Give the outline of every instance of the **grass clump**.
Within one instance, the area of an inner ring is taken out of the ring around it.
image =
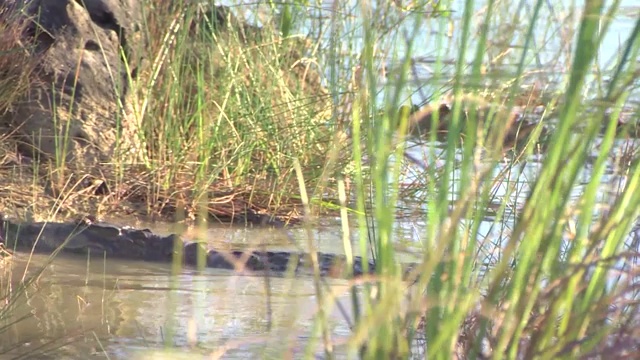
[[[0,92],[0,114],[4,115],[28,90],[34,81],[33,75],[36,70],[36,62],[32,55],[33,48],[28,39],[23,36],[26,25],[26,22],[9,9],[5,8],[0,14],[0,31],[2,35],[0,39]]]
[[[307,179],[312,182],[317,181],[323,169],[325,157],[332,143],[327,120],[328,94],[321,84],[323,76],[313,58],[313,45],[304,38],[298,37],[283,38],[270,26],[258,28],[241,21],[226,8],[212,7],[205,12],[191,6],[176,10],[162,9],[162,4],[148,14],[149,33],[153,34],[151,47],[154,58],[148,74],[138,86],[141,106],[138,113],[142,126],[139,133],[144,146],[141,156],[152,177],[149,204],[155,204],[164,199],[178,199],[193,212],[204,202],[210,204],[209,211],[216,215],[233,215],[238,205],[263,209],[280,209],[280,213],[291,212],[299,201],[293,194],[296,186],[291,172],[294,158],[305,165]],[[233,197],[244,201],[229,201]]]
[[[54,207],[66,216],[87,213],[132,213],[142,215],[172,215],[178,210],[190,218],[195,218],[197,209],[209,208],[205,211],[214,217],[231,218],[242,215],[247,211],[296,217],[299,200],[295,194],[296,183],[291,171],[294,158],[302,163],[311,187],[322,176],[328,152],[333,143],[329,94],[323,86],[323,74],[314,57],[315,45],[302,36],[283,37],[268,23],[258,29],[225,7],[147,2],[143,7],[148,48],[142,50],[147,60],[130,84],[133,90],[131,122],[135,139],[125,139],[135,145],[133,153],[123,154],[100,166],[101,172],[83,174],[81,169],[64,170],[73,164],[59,162],[49,165],[36,159],[22,170],[32,175],[16,176],[15,194],[30,193],[21,188],[27,177],[30,187],[48,196],[38,199],[19,199],[13,203],[33,203],[29,212],[41,214]],[[50,182],[55,182],[54,191],[46,191]],[[16,99],[6,96],[7,106]],[[88,208],[87,203],[100,204]],[[74,176],[59,175],[75,172]],[[27,80],[29,74],[20,73]]]

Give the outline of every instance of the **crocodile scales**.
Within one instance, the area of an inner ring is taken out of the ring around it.
[[[197,266],[199,256],[208,268],[251,271],[249,272],[266,271],[277,273],[284,273],[293,269],[297,273],[312,273],[313,269],[309,253],[290,251],[223,251],[210,249],[204,244],[199,242],[185,241],[175,234],[163,236],[154,233],[148,229],[137,229],[96,222],[85,219],[74,222],[12,222],[0,216],[0,242],[8,249],[26,249],[41,253],[52,252],[59,248],[65,252],[85,254],[90,253],[105,254],[109,258],[164,262],[169,262],[179,259],[186,265]],[[343,277],[347,275],[347,258],[343,255],[317,252],[321,276]],[[350,275],[361,276],[364,270],[362,257],[354,257]],[[376,264],[369,260],[369,272],[373,273]]]

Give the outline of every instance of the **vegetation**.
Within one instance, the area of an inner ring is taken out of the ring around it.
[[[352,245],[346,232],[343,251],[376,258],[376,275],[352,282],[353,328],[347,342],[348,352],[375,359],[422,357],[431,359],[472,358],[571,358],[624,357],[639,350],[636,278],[637,238],[631,234],[640,211],[640,172],[634,133],[617,121],[623,113],[637,114],[637,61],[640,49],[640,19],[622,37],[619,52],[608,64],[600,56],[619,8],[619,2],[587,1],[585,7],[564,13],[541,0],[528,4],[489,1],[480,5],[468,0],[461,10],[450,4],[426,2],[333,3],[329,18],[317,24],[300,9],[315,9],[314,5],[300,2],[270,3],[276,26],[257,33],[250,27],[235,26],[237,31],[222,33],[212,31],[213,22],[191,9],[178,16],[174,6],[149,4],[147,16],[153,59],[136,90],[141,141],[145,144],[138,179],[145,183],[144,200],[151,211],[160,202],[191,214],[206,214],[224,197],[244,198],[247,205],[287,212],[301,209],[307,220],[324,211],[339,210],[345,229],[358,228],[359,241]],[[319,341],[329,359],[336,355],[328,318],[334,298],[316,272],[313,280],[319,309],[305,354],[312,355]],[[450,102],[450,114],[433,114],[429,135],[418,152],[402,139],[409,129],[410,106],[421,101],[436,104]],[[397,226],[408,218],[420,224],[421,242],[408,243],[419,264],[406,273],[398,261]],[[540,124],[524,142],[505,152],[501,140],[519,124],[509,121],[515,107]],[[126,184],[133,177],[115,170],[114,184]],[[299,28],[311,32],[311,43],[295,37]],[[445,119],[448,123],[444,142],[437,130]],[[418,77],[420,65],[431,68],[428,76]],[[309,85],[304,74],[317,74]],[[339,206],[324,200],[339,197]],[[308,249],[316,248],[310,237]]]
[[[319,186],[319,178],[334,176],[330,167],[326,167],[327,154],[335,133],[327,119],[330,114],[329,95],[322,85],[319,64],[305,61],[307,52],[314,51],[313,43],[300,36],[281,38],[274,29],[245,25],[232,14],[204,11],[197,7],[180,6],[170,3],[149,2],[144,9],[150,49],[144,49],[147,62],[138,79],[130,79],[135,90],[132,101],[139,147],[135,162],[124,156],[104,166],[99,178],[109,190],[107,196],[97,196],[79,183],[84,180],[60,175],[78,171],[62,161],[49,162],[36,160],[24,167],[18,166],[22,176],[16,176],[16,166],[6,171],[7,188],[12,188],[3,209],[17,208],[14,215],[24,216],[23,209],[28,208],[27,214],[38,216],[45,214],[62,217],[76,216],[88,213],[115,214],[156,215],[172,218],[180,210],[179,218],[195,218],[199,210],[224,219],[242,214],[247,208],[295,220],[300,199],[296,196],[297,183],[291,169],[295,158],[303,164],[310,189]],[[3,109],[10,109],[10,102],[26,92],[25,79],[29,79],[27,71],[6,79],[8,89],[18,82],[23,92],[9,92]],[[15,29],[15,44],[8,44],[6,63],[14,65],[13,55],[23,56],[32,49],[18,44],[20,31]],[[21,141],[14,133],[7,132],[3,148],[9,163]],[[45,191],[51,182],[57,183],[58,191]],[[319,188],[314,191],[314,198],[321,198],[324,190]]]

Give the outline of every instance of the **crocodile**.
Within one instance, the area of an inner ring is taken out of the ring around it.
[[[452,121],[452,108],[446,104],[441,104],[438,106],[429,104],[421,108],[415,106],[409,107],[405,105],[400,108],[399,112],[406,112],[408,115],[408,134],[411,138],[419,140],[429,139],[430,133],[435,127],[435,132],[436,138],[440,141],[446,141],[448,135],[447,133]],[[511,150],[515,147],[520,148],[529,141],[530,137],[539,126],[542,126],[539,136],[541,140],[548,134],[547,130],[537,121],[531,122],[525,119],[524,108],[518,108],[517,110],[509,111],[505,109],[500,109],[494,110],[492,117],[496,117],[498,120],[505,121],[502,148],[505,152]],[[488,114],[492,114],[492,108],[476,108],[479,117],[486,122]],[[469,120],[467,112],[462,112],[462,124],[467,124]],[[437,124],[434,124],[436,112],[439,120]]]
[[[186,265],[193,266],[203,265],[210,268],[234,270],[247,273],[262,272],[285,273],[292,270],[297,274],[304,273],[312,274],[313,268],[309,253],[290,251],[251,251],[247,250],[223,251],[208,248],[205,243],[194,241],[187,241],[175,234],[164,236],[154,233],[148,229],[138,229],[94,221],[89,217],[70,222],[13,222],[0,215],[0,242],[6,249],[25,250],[41,253],[50,253],[58,251],[81,254],[96,254],[110,258],[137,260],[157,262],[171,262],[177,259]],[[365,270],[363,257],[354,257],[349,272],[347,258],[343,255],[317,252],[320,275],[330,277],[362,276]],[[371,274],[375,269],[375,261],[368,261],[368,270]]]

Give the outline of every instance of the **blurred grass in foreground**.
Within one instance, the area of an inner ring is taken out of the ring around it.
[[[526,13],[517,10],[510,18],[508,5],[491,1],[484,4],[482,26],[475,27],[474,1],[467,1],[462,11],[462,28],[457,30],[457,60],[451,84],[452,115],[440,167],[427,166],[425,205],[426,210],[422,261],[409,280],[403,283],[394,252],[394,228],[397,209],[403,145],[395,146],[394,128],[406,128],[407,117],[395,114],[403,99],[397,90],[406,87],[411,61],[406,53],[397,82],[382,97],[383,104],[378,104],[376,77],[379,29],[376,25],[380,10],[360,2],[364,37],[363,55],[364,84],[356,98],[353,114],[354,147],[359,145],[360,124],[367,140],[362,146],[371,166],[371,181],[357,173],[358,211],[371,215],[371,223],[360,217],[361,227],[372,223],[376,231],[372,237],[361,231],[361,249],[372,240],[379,277],[363,288],[361,311],[350,344],[368,358],[402,358],[423,353],[428,359],[477,358],[576,358],[621,355],[636,351],[637,343],[631,340],[638,332],[634,261],[637,253],[626,240],[637,219],[640,202],[638,160],[636,155],[623,167],[624,189],[608,197],[600,196],[607,185],[605,177],[614,147],[617,123],[616,114],[634,93],[631,85],[638,77],[636,61],[640,47],[640,20],[624,42],[616,64],[602,82],[603,93],[592,94],[596,54],[619,4],[606,8],[602,2],[590,0],[582,11],[575,38],[562,39],[573,52],[570,66],[553,92],[557,94],[548,105],[557,104],[551,134],[527,196],[507,235],[493,244],[490,267],[485,264],[489,257],[482,245],[481,222],[486,222],[489,205],[496,183],[507,180],[494,177],[504,162],[525,159],[535,151],[531,143],[524,150],[524,157],[502,157],[499,141],[507,129],[499,118],[480,117],[474,107],[463,109],[462,98],[485,91],[488,47],[495,53],[496,44],[491,39],[492,27],[516,29],[516,17],[520,17],[514,41],[503,53],[517,60],[506,81],[506,108],[512,107],[523,81],[532,70],[531,58],[540,58],[534,35],[553,30],[553,23],[544,21],[545,2],[537,0]],[[414,4],[413,22],[430,21],[446,23],[442,18],[423,19],[429,3]],[[418,34],[407,29],[399,38],[410,52]],[[509,221],[501,216],[511,200],[506,196],[493,221],[498,228]],[[440,48],[435,60],[434,77],[439,74],[445,49]],[[379,106],[390,110],[379,116],[365,116]],[[362,167],[358,148],[353,152],[357,170]],[[365,204],[364,194],[371,192],[371,210]],[[462,135],[467,140],[459,147],[457,139]],[[612,121],[604,111],[613,108]],[[585,169],[589,172],[588,181],[583,179]]]

